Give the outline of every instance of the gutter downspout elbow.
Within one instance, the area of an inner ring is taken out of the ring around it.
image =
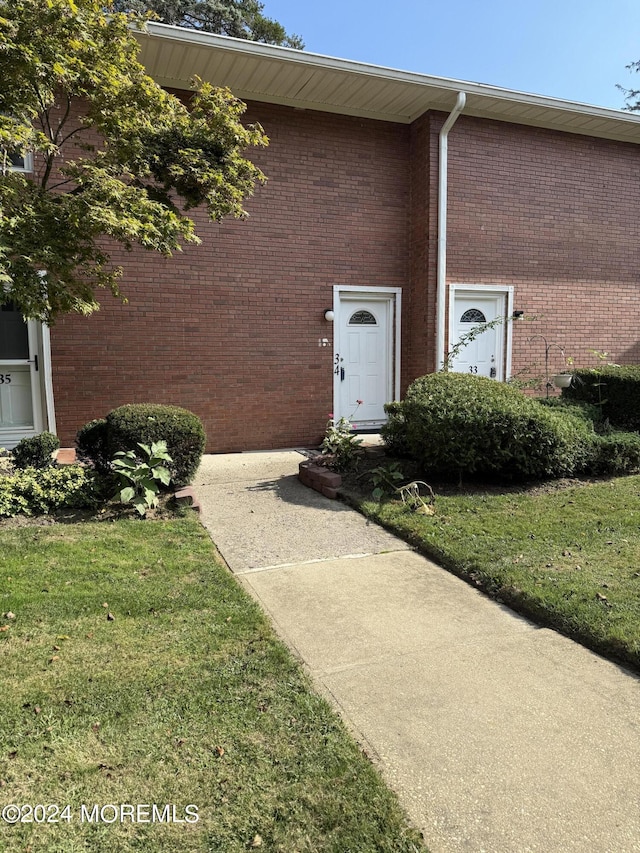
[[[442,127],[439,136],[439,170],[438,193],[438,230],[437,253],[436,328],[436,348],[435,357],[436,371],[443,368],[445,357],[445,304],[446,286],[447,240],[448,150],[448,134],[466,104],[466,92],[460,91],[457,97],[456,104]]]

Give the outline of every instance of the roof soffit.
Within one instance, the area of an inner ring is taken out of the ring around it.
[[[522,93],[470,82],[452,80],[379,67],[154,23],[150,23],[147,32],[136,33],[141,45],[140,58],[150,75],[161,85],[188,90],[195,75],[212,84],[227,86],[242,99],[408,124],[429,110],[452,111],[458,91],[466,91],[466,115],[640,144],[640,115]]]

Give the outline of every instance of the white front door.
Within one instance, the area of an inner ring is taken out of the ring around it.
[[[32,436],[42,431],[42,407],[39,374],[38,330],[35,321],[26,322],[20,313],[9,304],[0,305],[0,447],[11,449],[23,438]]]
[[[505,378],[504,344],[505,340],[505,322],[500,322],[492,327],[485,329],[475,336],[471,333],[485,324],[506,316],[506,293],[455,290],[451,305],[449,352],[451,356],[450,369],[456,372],[463,372],[495,379],[501,381]],[[461,341],[466,342],[459,346]]]
[[[347,292],[340,294],[335,335],[334,370],[335,389],[334,416],[351,418],[358,428],[375,428],[387,421],[384,404],[393,399],[393,300],[389,297],[377,297],[367,294],[361,295]]]

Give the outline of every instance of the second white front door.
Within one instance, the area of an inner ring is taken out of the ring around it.
[[[450,369],[456,372],[464,372],[496,379],[502,381],[505,377],[504,343],[505,339],[505,323],[499,322],[493,326],[480,331],[481,327],[506,316],[506,294],[502,293],[460,290],[455,292],[451,303],[450,340],[449,351],[451,355]],[[469,333],[479,330],[477,337]]]
[[[349,292],[340,294],[339,306],[335,331],[334,374],[335,389],[334,414],[336,420],[341,417],[351,418],[359,428],[376,428],[387,420],[383,405],[393,399],[393,301],[390,297],[376,298],[365,295],[361,296]]]

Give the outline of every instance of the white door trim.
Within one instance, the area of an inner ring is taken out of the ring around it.
[[[29,319],[27,323],[29,347],[29,359],[34,426],[34,430],[36,434],[43,431],[42,405],[42,401],[40,381],[40,371],[43,367],[40,355],[40,348],[39,331],[37,322]]]
[[[341,342],[339,338],[341,303],[349,300],[350,296],[355,300],[365,297],[371,301],[384,301],[388,303],[390,312],[390,321],[388,325],[388,342],[389,354],[394,356],[388,363],[393,364],[391,382],[393,399],[400,399],[401,351],[401,306],[402,288],[394,287],[389,288],[348,285],[333,285],[334,337],[333,353],[335,357],[340,351]],[[333,403],[334,413],[338,408],[340,381],[339,376],[334,371],[333,396]]]
[[[41,329],[42,351],[42,366],[44,381],[44,390],[47,430],[55,435],[57,434],[54,399],[52,376],[52,368],[50,330],[49,326],[42,324]]]
[[[506,319],[505,324],[505,351],[503,359],[504,367],[504,381],[508,380],[511,376],[512,364],[512,340],[513,336],[511,319],[513,315],[514,293],[514,285],[470,284],[456,283],[449,286],[449,301],[448,312],[449,316],[448,329],[448,350],[450,350],[455,338],[455,304],[456,296],[466,293],[481,293],[489,297],[503,297],[503,308]]]

